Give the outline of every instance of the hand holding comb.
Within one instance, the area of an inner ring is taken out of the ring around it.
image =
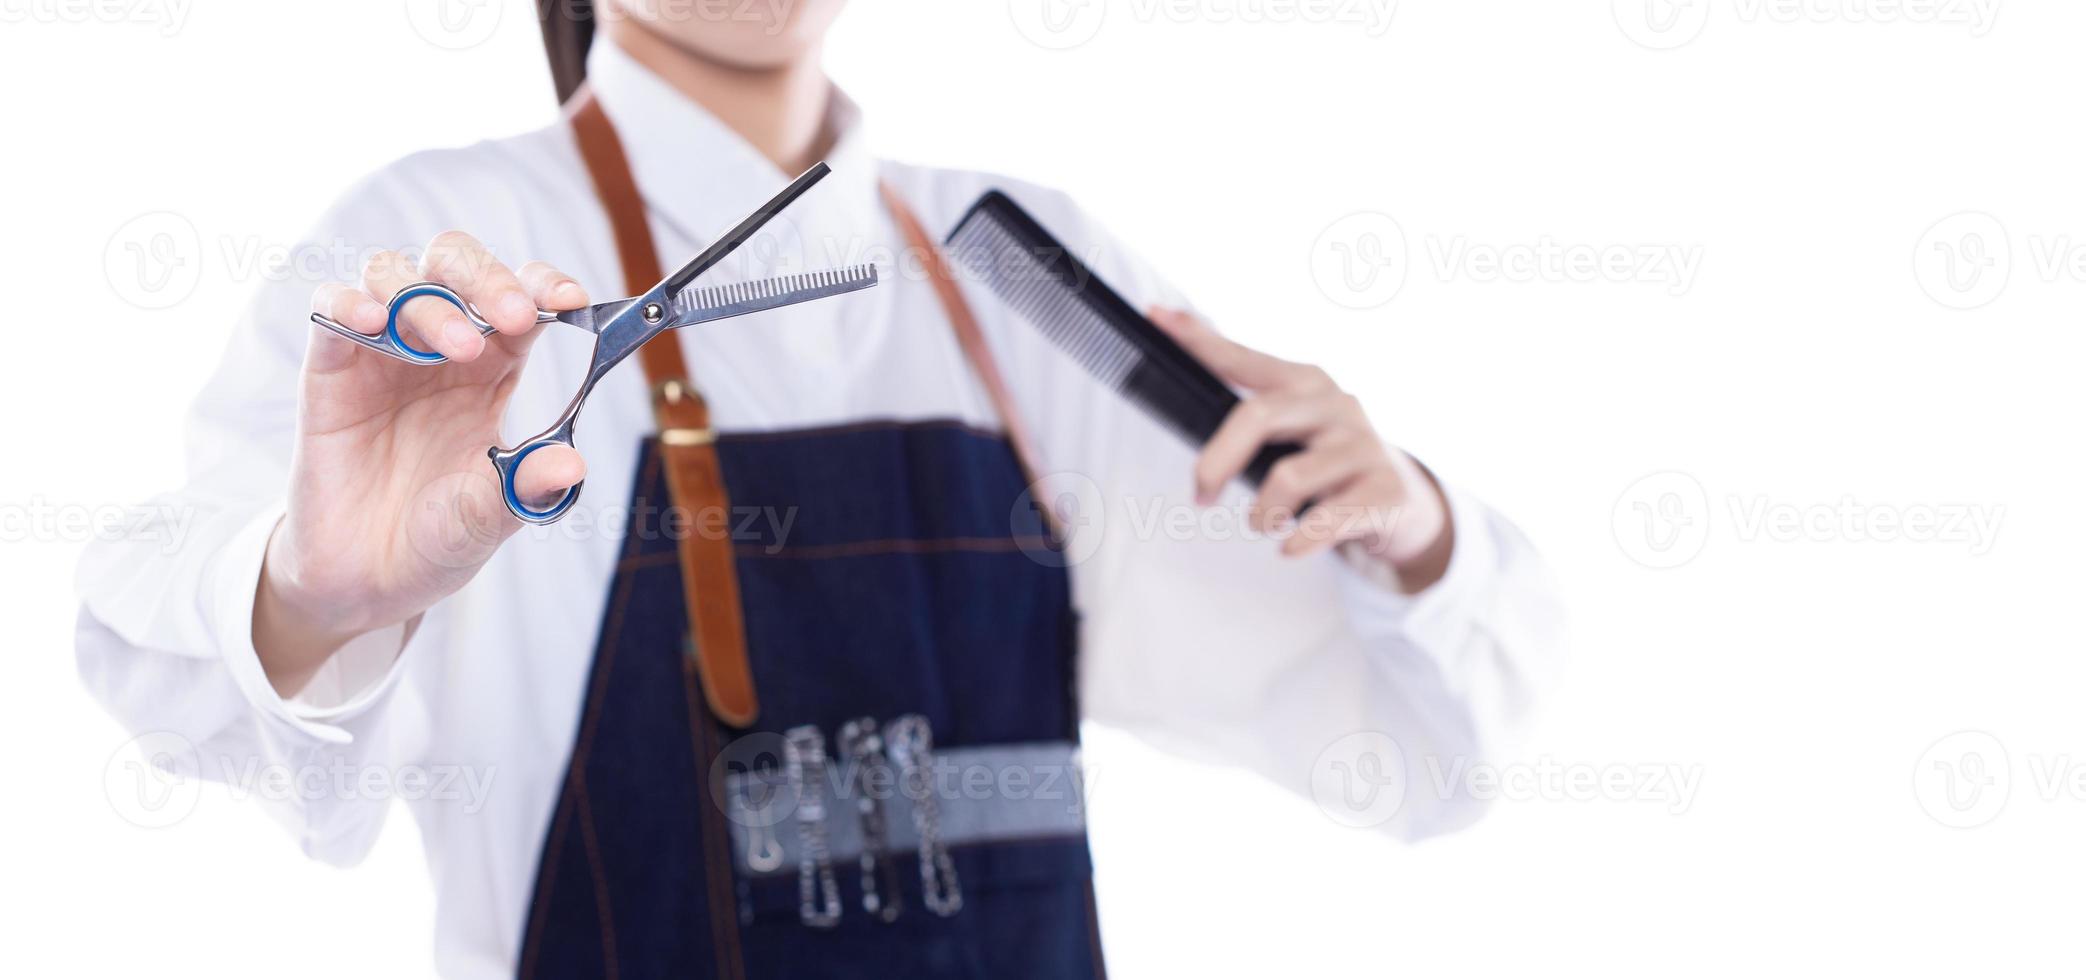
[[[1009,197],[997,190],[988,192],[974,204],[944,242],[951,257],[1095,377],[1198,448],[1206,444],[1240,400],[1226,384],[1120,296]],[[1257,488],[1277,461],[1303,448],[1296,443],[1272,442],[1264,444],[1243,472],[1246,479]]]

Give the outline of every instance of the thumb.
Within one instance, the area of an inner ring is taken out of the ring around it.
[[[432,481],[417,494],[405,518],[410,542],[420,557],[436,567],[454,570],[473,570],[489,559],[504,541],[522,528],[524,524],[508,510],[501,482],[491,467],[482,465],[482,458],[479,466]],[[529,454],[516,474],[516,494],[530,508],[547,508],[585,477],[586,467],[582,456],[571,447],[553,445]]]
[[[529,453],[520,463],[515,474],[515,491],[522,502],[532,508],[547,507],[555,503],[566,490],[584,480],[586,475],[586,464],[580,453],[572,447],[553,444]]]

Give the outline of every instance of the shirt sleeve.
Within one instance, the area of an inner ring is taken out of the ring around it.
[[[1455,543],[1445,577],[1416,595],[1404,594],[1380,564],[1337,551],[1301,560],[1282,559],[1273,543],[1245,524],[1252,493],[1235,482],[1213,508],[1192,501],[1193,448],[1073,365],[1027,324],[1004,314],[988,292],[971,292],[1043,456],[1042,496],[1076,502],[1067,550],[1081,623],[1081,700],[1086,715],[1189,758],[1246,768],[1314,799],[1334,820],[1414,839],[1466,826],[1484,810],[1457,775],[1512,751],[1538,691],[1562,657],[1562,618],[1553,584],[1527,539],[1505,519],[1443,475]],[[1011,193],[1133,305],[1190,305],[1147,266],[1087,220],[1063,195],[1024,186]],[[1396,792],[1345,793],[1356,777]]]
[[[157,520],[121,538],[97,541],[84,552],[75,580],[81,601],[76,634],[77,665],[89,690],[131,731],[175,736],[195,748],[202,777],[228,781],[249,780],[272,768],[387,766],[411,748],[387,707],[411,648],[433,644],[441,632],[440,614],[432,613],[410,633],[402,627],[364,636],[332,658],[297,697],[280,697],[265,675],[253,646],[252,619],[256,590],[269,538],[283,513],[302,359],[310,332],[308,299],[318,282],[352,276],[355,270],[299,267],[294,263],[266,280],[233,331],[226,352],[188,414],[188,482],[144,505]],[[295,833],[309,855],[340,864],[358,860],[375,839],[386,808],[384,801],[327,793],[253,794]],[[326,237],[311,236],[292,255],[337,255],[324,241],[393,242],[403,223],[399,207],[371,180],[350,193],[319,225]]]

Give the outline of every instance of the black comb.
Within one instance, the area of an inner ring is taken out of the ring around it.
[[[976,201],[944,242],[953,258],[1085,369],[1196,446],[1205,444],[1240,399],[1228,386],[1122,298],[1009,197],[995,189]],[[1262,446],[1243,473],[1256,488],[1279,459],[1303,449],[1298,443],[1276,442]]]

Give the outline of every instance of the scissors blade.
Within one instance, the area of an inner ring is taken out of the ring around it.
[[[830,173],[830,167],[822,161],[813,166],[693,259],[669,276],[662,284],[668,293],[678,293],[696,278],[741,246],[772,218],[786,208],[811,187]]]
[[[597,304],[579,309],[559,312],[551,316],[555,321],[574,326],[593,334],[599,334],[603,326],[628,306],[632,299],[627,298],[605,303]]]
[[[868,288],[878,284],[878,271],[875,265],[860,265],[811,273],[787,275],[742,283],[688,288],[681,291],[674,300],[675,312],[670,325],[678,328],[797,304]]]

